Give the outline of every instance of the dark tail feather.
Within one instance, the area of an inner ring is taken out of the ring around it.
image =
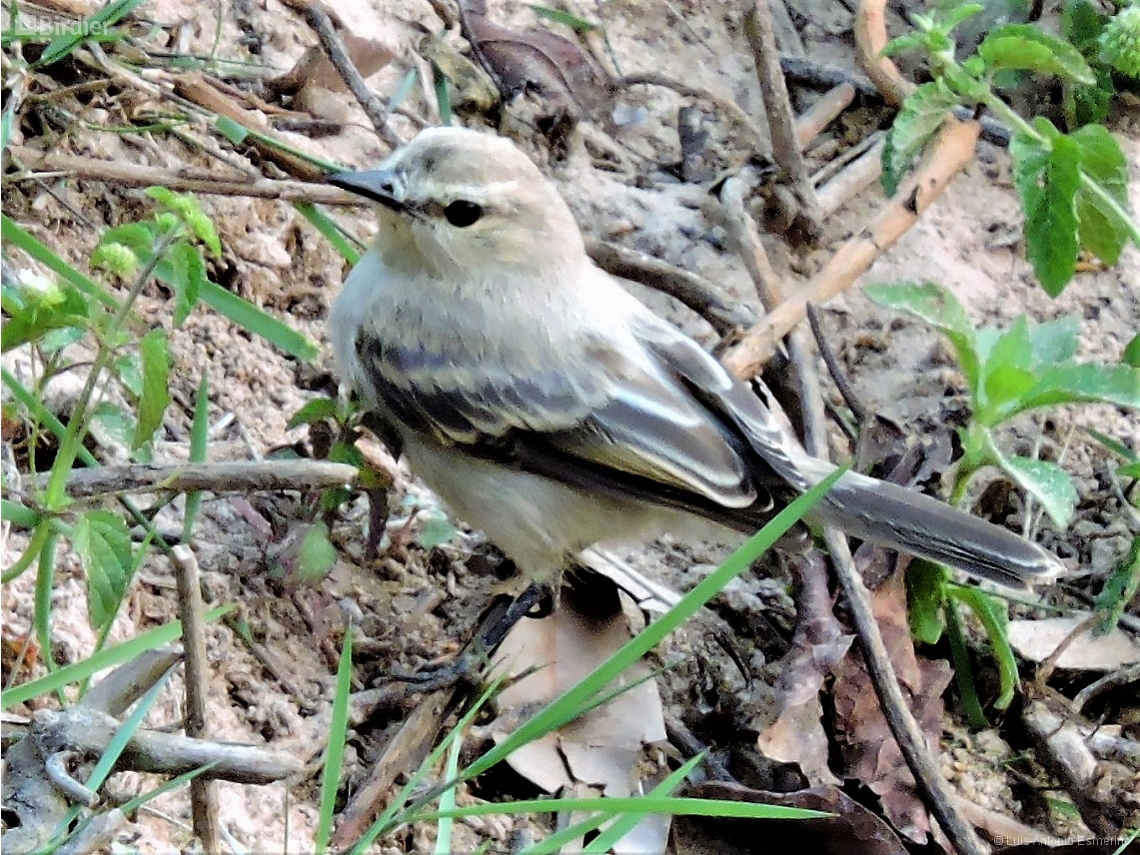
[[[973,516],[917,491],[850,472],[843,475],[811,513],[814,522],[835,525],[851,535],[910,554],[944,563],[974,575],[1016,588],[1052,581],[1066,570],[1057,559],[1040,547],[1003,528]]]

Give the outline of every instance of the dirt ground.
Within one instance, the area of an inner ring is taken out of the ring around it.
[[[333,570],[317,583],[298,583],[272,570],[283,537],[306,510],[297,495],[207,497],[194,544],[210,603],[236,603],[255,644],[248,644],[226,623],[209,627],[210,729],[217,739],[270,744],[318,766],[328,719],[340,640],[349,616],[367,644],[358,650],[358,689],[380,682],[392,668],[414,669],[456,653],[498,585],[479,535],[458,531],[443,544],[424,546],[443,514],[432,494],[401,469],[378,559],[365,557],[366,499],[358,498],[339,515],[331,533],[340,554]],[[173,407],[155,451],[156,462],[186,459],[192,403],[204,373],[210,387],[211,460],[259,458],[307,439],[305,428],[286,430],[289,418],[322,387],[320,372],[332,370],[324,320],[348,268],[337,252],[285,201],[202,195],[226,250],[211,277],[322,343],[323,357],[315,371],[201,306],[179,330],[171,328],[168,296],[155,288],[142,298],[141,315],[171,333]],[[1080,358],[1114,363],[1140,325],[1140,252],[1129,246],[1116,269],[1081,273],[1059,298],[1049,300],[1035,283],[1018,239],[1020,215],[1004,150],[982,143],[977,160],[957,176],[932,210],[873,266],[861,283],[932,279],[952,289],[980,325],[1003,326],[1022,313],[1038,321],[1074,315],[1081,320]],[[676,114],[689,100],[665,88],[637,86],[617,99],[636,120],[606,131],[626,164],[607,167],[580,145],[551,171],[589,236],[616,241],[707,277],[733,299],[755,304],[752,283],[718,227],[703,212],[708,188],[678,180],[662,167],[680,161]],[[775,700],[780,651],[767,646],[759,620],[790,634],[795,612],[788,575],[773,567],[771,576],[747,573],[713,604],[714,621],[695,621],[666,642],[659,661],[680,663],[658,681],[665,711],[720,747],[752,745]],[[654,4],[615,0],[568,4],[574,15],[604,23],[609,47],[623,74],[655,73],[715,92],[756,117],[763,112],[750,52],[736,11],[707,0]],[[963,386],[948,345],[925,326],[876,307],[856,289],[828,304],[822,316],[827,336],[865,406],[905,425],[928,423]],[[1140,450],[1140,418],[1113,408],[1086,405],[1018,419],[1005,435],[1010,450],[1059,460],[1073,476],[1081,498],[1074,523],[1062,533],[1041,522],[1043,544],[1090,575],[1078,584],[1090,593],[1124,555],[1132,538],[1107,474],[1115,461],[1084,432],[1092,428]],[[292,68],[317,38],[297,13],[273,0],[244,0],[215,4],[155,0],[140,7],[135,17],[155,23],[159,45],[178,52],[241,61],[260,76],[274,78]],[[51,145],[89,157],[171,169],[246,160],[197,116],[172,134],[109,132],[162,104],[124,89],[87,99],[65,134],[53,128]],[[150,210],[141,191],[98,181],[51,177],[5,184],[4,212],[82,270],[101,229],[136,219]],[[261,787],[220,784],[221,822],[241,847],[260,852],[304,851],[313,844],[319,778],[312,774],[302,781]],[[973,799],[1055,834],[1055,817],[1026,810],[1025,781],[1006,768],[1011,749],[995,731],[971,735],[951,706],[944,715],[943,766]],[[351,33],[391,50],[395,58],[368,80],[381,97],[390,98],[412,67],[408,51],[438,22],[428,2],[328,1]],[[321,118],[345,123],[330,136],[275,132],[296,148],[352,168],[372,167],[386,151],[350,94],[315,95]],[[93,648],[83,576],[76,557],[61,549],[52,599],[53,655],[58,663],[77,661]],[[157,555],[145,562],[111,634],[112,644],[176,617],[174,582],[169,562]],[[645,574],[683,592],[725,557],[730,545],[681,543],[674,540],[620,552]],[[867,221],[884,200],[876,185],[830,220],[815,247],[791,249],[773,237],[767,245],[780,269],[801,282]],[[187,846],[189,809],[184,792],[163,797],[133,824],[121,850],[165,854]],[[810,57],[853,67],[850,14],[838,7],[809,20],[790,3]],[[347,789],[351,792],[408,711],[396,707],[363,724],[348,742]],[[4,639],[24,637],[32,629],[35,578],[28,572],[1,591]],[[1128,157],[1133,208],[1140,208],[1140,119],[1132,115],[1112,126]],[[457,848],[507,844],[515,830],[511,817],[463,825]],[[710,327],[664,297],[636,288],[651,304],[711,343]],[[539,26],[527,4],[506,0],[490,4],[497,22],[519,30]],[[180,721],[182,684],[176,676],[150,719],[156,724]],[[332,216],[364,239],[375,229],[365,209],[337,208]],[[377,846],[377,852],[424,851],[429,831],[420,829]],[[464,797],[495,798],[529,792],[518,781],[494,780]],[[735,164],[744,147],[729,133],[712,144],[719,159]],[[431,117],[434,98],[417,82],[407,109]],[[5,566],[27,545],[25,533],[11,529],[4,544]],[[114,785],[127,794],[154,784],[141,775],[122,775]],[[63,409],[83,378],[68,374],[55,391]],[[181,501],[159,514],[159,529],[179,526]],[[724,631],[751,675],[745,680],[724,651]],[[30,124],[17,129],[21,146],[45,144]],[[408,119],[395,115],[391,126],[406,139],[414,130]],[[858,128],[843,125],[829,134],[845,145]]]

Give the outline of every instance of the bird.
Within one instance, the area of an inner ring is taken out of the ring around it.
[[[358,394],[415,473],[437,494],[452,513],[490,538],[531,582],[556,588],[579,552],[593,544],[728,529],[751,535],[790,501],[835,471],[835,464],[810,456],[754,386],[735,377],[693,339],[645,306],[588,257],[579,225],[556,187],[514,143],[493,133],[457,127],[425,128],[371,171],[335,173],[328,181],[371,202],[380,222],[375,240],[351,270],[329,313],[328,330],[342,382]],[[848,534],[1015,588],[1052,581],[1065,570],[1060,561],[1035,543],[918,491],[847,470],[809,514],[808,523],[837,526]]]

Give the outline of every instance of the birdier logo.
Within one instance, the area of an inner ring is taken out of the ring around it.
[[[103,21],[57,19],[28,13],[20,9],[12,28],[14,37],[27,36],[56,38],[62,36],[99,37],[111,32],[109,26]]]

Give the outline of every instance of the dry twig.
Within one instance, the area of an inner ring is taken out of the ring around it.
[[[870,266],[872,262],[914,224],[955,175],[971,158],[979,130],[977,123],[960,123],[951,120],[943,129],[929,157],[865,229],[848,241],[807,285],[761,320],[725,357],[725,364],[740,377],[753,377],[774,352],[777,342],[804,318],[808,303],[821,305],[853,284]]]
[[[202,739],[207,736],[206,718],[209,674],[205,638],[205,609],[202,598],[197,559],[188,545],[180,544],[173,547],[172,556],[178,588],[178,604],[185,650],[185,707],[184,728],[188,738]],[[193,830],[207,852],[220,852],[217,800],[212,783],[198,776],[191,783],[190,790]]]

